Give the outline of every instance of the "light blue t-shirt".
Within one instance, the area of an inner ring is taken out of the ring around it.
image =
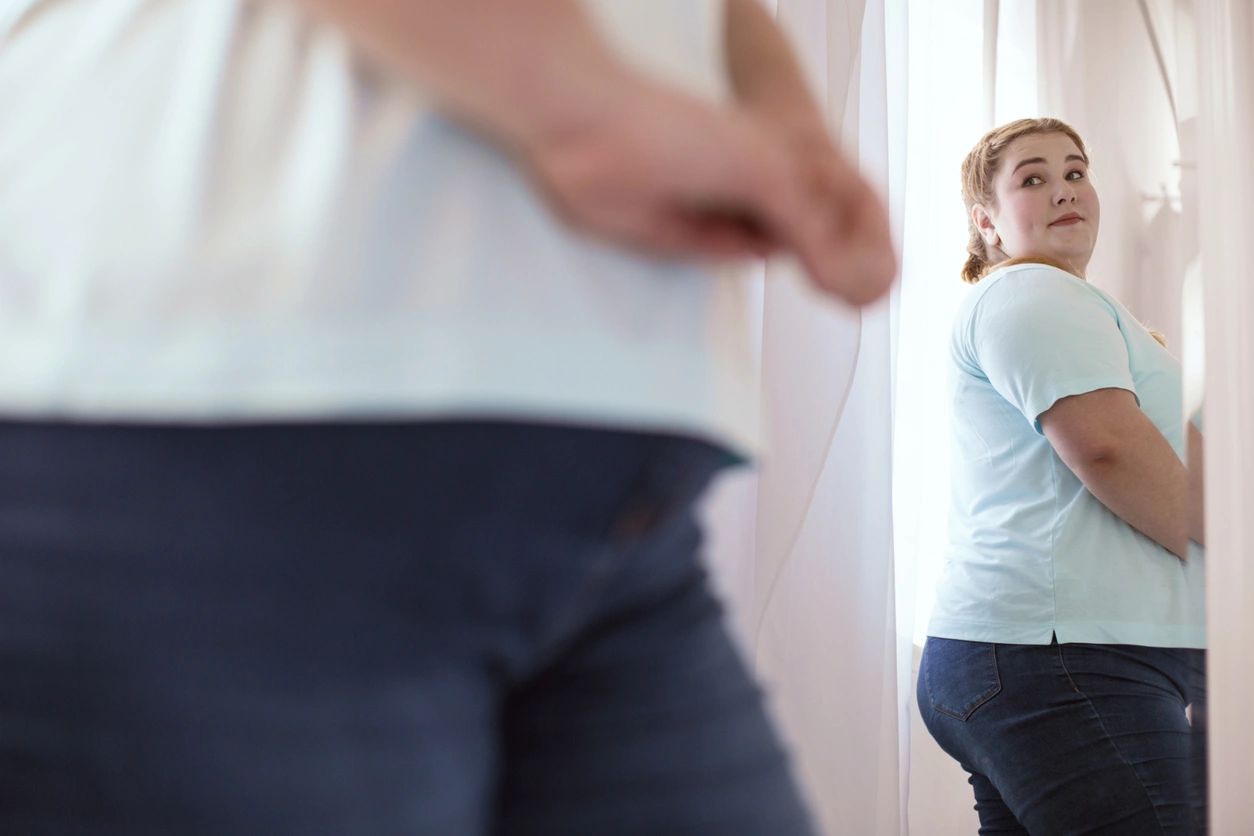
[[[1048,644],[1055,633],[1058,641],[1198,648],[1205,646],[1203,560],[1181,561],[1103,506],[1065,465],[1042,433],[1037,418],[1062,398],[1105,388],[1126,388],[1183,460],[1185,447],[1180,364],[1121,304],[1094,286],[1066,272],[1045,265],[1027,264],[997,270],[977,284],[961,307],[953,333],[952,499],[950,544],[928,635],[939,637],[1001,643]]]

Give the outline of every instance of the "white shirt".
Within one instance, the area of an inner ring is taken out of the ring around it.
[[[1091,284],[1050,266],[1025,264],[994,271],[971,291],[956,320],[951,348],[954,370],[951,542],[928,634],[937,637],[1001,643],[1048,644],[1055,633],[1058,641],[1204,648],[1204,560],[1195,552],[1186,564],[1122,520],[1095,498],[1061,460],[1041,431],[1038,418],[1060,399],[1108,387],[1134,392],[1141,409],[1182,458],[1185,446],[1180,365],[1120,303]]]
[[[578,237],[561,226],[497,150],[436,114],[418,90],[363,63],[340,31],[308,18],[294,3],[229,0],[0,0],[0,341],[0,415],[178,421],[458,417],[546,420],[693,433],[748,451],[757,447],[757,412],[744,286],[689,265],[648,261]],[[726,95],[720,0],[589,0],[587,6],[613,46],[643,68],[710,100]]]

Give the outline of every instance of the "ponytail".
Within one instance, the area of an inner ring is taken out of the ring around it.
[[[961,271],[961,276],[963,281],[970,284],[978,283],[989,271],[992,266],[987,258],[985,242],[972,225],[967,249],[968,257]]]

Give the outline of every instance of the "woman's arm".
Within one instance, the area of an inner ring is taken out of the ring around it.
[[[827,138],[823,114],[809,89],[800,66],[784,33],[759,0],[726,0],[726,43],[730,78],[737,100],[744,106],[769,115],[776,123],[788,129],[811,132],[815,138]]]
[[[793,150],[800,177],[820,199],[811,204],[810,215],[820,237],[843,242],[829,251],[831,273],[843,278],[837,294],[858,304],[878,297],[898,268],[887,211],[882,198],[841,154],[829,132],[824,113],[811,92],[788,38],[759,0],[726,0],[726,48],[729,74],[738,106]]]
[[[380,63],[431,93],[440,106],[494,142],[516,161],[563,220],[580,231],[642,251],[682,257],[742,257],[779,249],[796,256],[818,288],[856,305],[866,304],[886,293],[897,270],[885,213],[869,185],[827,145],[793,143],[751,107],[720,107],[661,84],[628,67],[599,35],[577,0],[291,0],[336,23]],[[781,59],[773,22],[766,34],[746,30],[745,8],[727,18],[739,44],[771,43],[763,58],[745,63],[762,67]]]
[[[525,2],[492,0],[294,0],[343,28],[361,48],[393,71],[414,81],[437,100],[442,108],[509,147],[528,147],[548,131],[560,131],[578,122],[595,104],[595,96],[628,86],[634,79],[597,34],[578,0],[529,0]]]
[[[1061,399],[1039,417],[1042,430],[1061,459],[1099,501],[1123,520],[1183,560],[1187,559],[1189,501],[1187,471],[1174,450],[1138,405],[1131,391],[1111,388]]]
[[[1200,545],[1205,546],[1204,515],[1205,504],[1204,497],[1204,448],[1203,437],[1195,425],[1191,422],[1187,423],[1188,438],[1187,460],[1189,516],[1189,535],[1192,540]]]

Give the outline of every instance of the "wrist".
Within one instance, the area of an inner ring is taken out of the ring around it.
[[[531,0],[525,4],[494,0],[406,0],[303,0],[312,10],[331,19],[349,33],[360,48],[387,69],[416,84],[443,112],[466,124],[509,153],[518,152],[546,136],[562,133],[591,120],[604,99],[613,95],[631,74],[599,33],[578,0]]]
[[[589,56],[574,67],[565,63],[536,68],[520,77],[510,90],[500,109],[500,137],[511,153],[525,158],[533,156],[544,148],[605,129],[610,122],[629,109],[643,83],[631,70],[612,56]]]
[[[728,66],[736,103],[746,111],[760,117],[767,125],[788,133],[827,135],[825,117],[812,93],[799,60],[782,28],[758,0],[728,0],[727,36]]]

